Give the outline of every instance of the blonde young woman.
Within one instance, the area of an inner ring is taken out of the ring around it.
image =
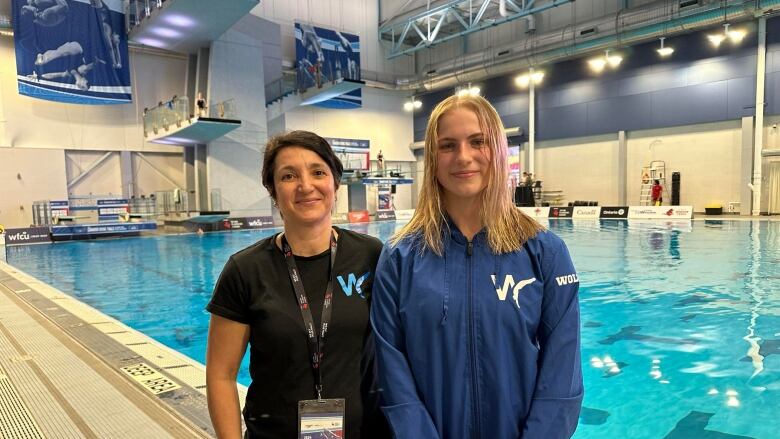
[[[430,115],[425,140],[425,173],[418,205],[412,220],[384,247],[377,267],[371,316],[376,337],[382,407],[396,438],[503,438],[554,439],[571,437],[576,427],[583,394],[580,357],[578,278],[564,242],[512,206],[508,184],[507,143],[500,117],[484,98],[451,96],[439,104]]]

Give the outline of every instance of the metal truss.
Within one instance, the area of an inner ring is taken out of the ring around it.
[[[457,0],[436,3],[429,8],[413,11],[403,16],[390,20],[379,27],[379,40],[388,43],[390,47],[387,58],[391,59],[405,54],[409,54],[427,47],[491,27],[550,9],[570,2],[572,0],[538,0],[544,4],[537,5],[535,0],[504,0],[505,8],[501,12],[499,0]]]

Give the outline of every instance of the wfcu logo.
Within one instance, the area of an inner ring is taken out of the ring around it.
[[[371,272],[369,271],[358,277],[353,273],[349,273],[346,280],[340,275],[336,277],[342,289],[346,296],[351,297],[353,293],[353,288],[358,296],[365,299],[362,289],[363,284],[366,279],[370,276]]]
[[[513,299],[517,307],[520,308],[519,303],[519,291],[523,288],[537,280],[533,278],[523,280],[515,281],[513,275],[507,274],[504,279],[503,285],[499,286],[496,282],[496,275],[490,275],[499,300],[505,301],[510,289],[512,289]]]
[[[28,241],[31,239],[29,234],[25,231],[21,231],[23,232],[12,233],[14,234],[9,234],[5,237],[7,238],[9,242],[24,241]]]

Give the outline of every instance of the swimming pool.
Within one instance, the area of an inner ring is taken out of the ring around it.
[[[552,220],[549,227],[566,240],[579,272],[582,319],[582,357],[586,394],[576,439],[615,438],[723,439],[780,437],[780,311],[780,222],[711,221],[671,224],[649,222]],[[203,310],[218,275],[230,254],[276,232],[268,230],[76,242],[8,248],[8,262],[198,361],[204,362],[208,314]],[[396,223],[386,222],[348,227],[385,239],[396,229]],[[240,372],[240,382],[248,384],[246,364]]]

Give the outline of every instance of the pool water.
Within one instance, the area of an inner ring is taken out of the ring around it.
[[[612,438],[725,439],[752,438],[772,439],[780,437],[780,229],[780,222],[752,221],[698,221],[678,223],[581,220],[552,220],[549,227],[567,242],[579,274],[582,332],[582,361],[586,392],[576,439]],[[204,363],[209,314],[203,311],[226,259],[233,253],[275,232],[273,230],[236,232],[88,241],[8,248],[9,263],[196,360]],[[346,227],[386,240],[400,224],[385,222]],[[249,385],[246,358],[238,380]]]

